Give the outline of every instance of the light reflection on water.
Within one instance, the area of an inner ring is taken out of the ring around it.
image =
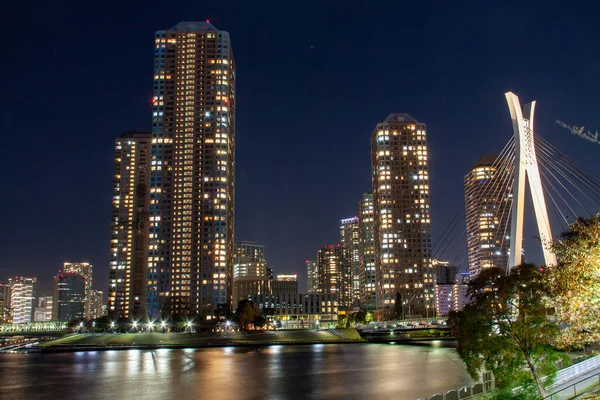
[[[142,398],[146,400],[180,398],[194,398],[206,395],[218,399],[279,399],[296,398],[415,399],[473,383],[453,349],[436,346],[398,346],[371,344],[353,345],[268,346],[258,348],[232,347],[207,349],[110,351],[48,354],[0,354],[0,399],[111,399]]]

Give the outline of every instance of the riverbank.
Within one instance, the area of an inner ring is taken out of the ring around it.
[[[88,334],[72,334],[58,339],[42,342],[30,350],[44,352],[58,352],[141,349],[176,348],[190,348],[259,346],[274,345],[295,345],[341,343],[367,343],[356,330],[351,328],[347,329],[308,331],[268,331],[246,332],[214,333],[114,333]]]

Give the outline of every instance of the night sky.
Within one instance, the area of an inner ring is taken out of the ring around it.
[[[0,201],[0,281],[17,274],[39,276],[41,293],[51,291],[51,280],[64,261],[88,261],[94,264],[94,287],[105,291],[108,286],[109,230],[111,207],[114,139],[124,130],[150,130],[154,31],[168,28],[183,20],[207,20],[231,34],[237,68],[236,165],[236,240],[251,240],[265,245],[269,265],[278,273],[298,273],[305,289],[304,260],[315,258],[318,247],[339,241],[339,219],[356,215],[360,195],[370,189],[370,137],[377,122],[393,112],[406,112],[427,125],[430,156],[432,227],[435,242],[457,211],[464,208],[462,178],[482,153],[499,151],[513,133],[503,92],[513,90],[524,102],[537,99],[536,132],[600,175],[600,146],[575,136],[554,123],[555,119],[600,130],[600,4],[594,1],[475,1],[469,2],[329,1],[327,6],[307,1],[175,1],[112,2],[44,1],[14,2],[4,15],[0,66],[2,155],[0,165],[5,176]]]

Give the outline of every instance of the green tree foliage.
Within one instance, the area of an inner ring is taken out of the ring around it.
[[[579,219],[571,226],[569,231],[563,234],[561,240],[555,242],[552,247],[553,252],[557,255],[559,261],[557,266],[548,267],[545,275],[551,288],[551,294],[548,298],[549,305],[554,307],[557,317],[564,327],[559,338],[560,347],[580,347],[600,340],[600,213],[588,219]]]
[[[246,330],[252,324],[259,323],[262,321],[257,321],[257,319],[262,318],[260,308],[256,304],[251,301],[247,300],[241,300],[238,304],[236,311],[234,315],[234,319],[240,325],[241,329]]]
[[[525,389],[520,396],[525,396],[527,392],[537,391],[542,398],[545,394],[544,385],[550,384],[550,380],[542,382],[542,376],[552,376],[556,371],[556,362],[563,356],[552,348],[552,344],[558,334],[558,326],[547,317],[547,310],[543,301],[549,289],[534,265],[526,264],[512,269],[508,276],[503,269],[486,269],[470,283],[469,293],[472,297],[472,303],[466,305],[463,311],[450,313],[450,323],[453,333],[458,340],[458,353],[466,365],[469,373],[476,380],[483,371],[490,371],[494,374],[496,385],[504,393],[515,386]]]

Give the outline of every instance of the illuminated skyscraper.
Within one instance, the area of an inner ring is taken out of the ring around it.
[[[342,219],[340,229],[340,241],[345,260],[349,268],[350,275],[347,283],[349,286],[346,290],[350,292],[352,301],[359,300],[360,294],[360,282],[359,278],[360,264],[360,242],[359,217],[353,217],[346,219]]]
[[[60,271],[54,279],[54,303],[53,320],[60,321],[70,321],[78,319],[84,319],[85,308],[86,302],[85,302],[87,282],[86,277],[76,272],[66,272]]]
[[[83,318],[89,319],[91,315],[90,308],[90,303],[92,291],[92,278],[93,266],[87,262],[77,263],[65,262],[63,265],[63,273],[73,273],[81,275],[85,278],[85,291],[83,300],[84,302],[84,311]]]
[[[33,321],[34,311],[34,303],[37,279],[34,277],[22,277],[8,278],[8,285],[10,288],[10,307],[12,310],[13,323],[28,323]]]
[[[317,293],[318,289],[318,264],[316,261],[312,261],[306,260],[307,280],[307,293]]]
[[[420,123],[407,114],[390,114],[386,119],[378,124],[373,132],[371,146],[374,213],[375,230],[374,234],[377,280],[377,307],[387,317],[393,313],[397,297],[402,302],[403,312],[406,316],[422,316],[433,315],[433,290],[434,286],[431,259],[430,201],[429,197],[428,156],[425,124]]]
[[[151,156],[151,132],[125,132],[115,141],[115,170],[113,184],[113,200],[111,228],[111,245],[108,302],[108,314],[114,318],[140,317],[145,315],[146,305],[146,285],[148,258],[148,223]],[[86,303],[86,316],[91,316],[97,312],[92,310],[93,301],[90,291]],[[91,279],[88,287],[91,292]],[[71,270],[65,266],[65,271]]]
[[[338,304],[343,307],[350,307],[352,303],[350,280],[349,265],[345,260],[343,255],[343,251],[340,244],[336,246],[328,245],[323,248],[318,250],[317,258],[318,264],[317,276],[318,284],[318,293],[332,294],[337,296]]]
[[[235,75],[234,60],[229,35],[207,22],[182,22],[169,29],[156,32],[155,39],[152,141],[152,166],[150,186],[150,211],[147,307],[149,314],[156,315],[168,305],[168,310],[175,314],[198,314],[211,316],[219,304],[230,304],[232,295],[233,258],[234,166]]]
[[[360,300],[361,308],[369,310],[376,309],[377,305],[376,300],[376,274],[374,244],[374,221],[373,196],[371,192],[363,194],[359,206],[359,220],[360,242],[359,261],[360,259],[359,282]]]
[[[472,278],[476,277],[483,269],[495,267],[507,268],[510,248],[510,232],[512,193],[507,184],[512,177],[507,171],[499,171],[493,164],[497,157],[495,154],[484,154],[476,163],[464,179],[465,195],[465,212],[466,216],[469,268]]]

